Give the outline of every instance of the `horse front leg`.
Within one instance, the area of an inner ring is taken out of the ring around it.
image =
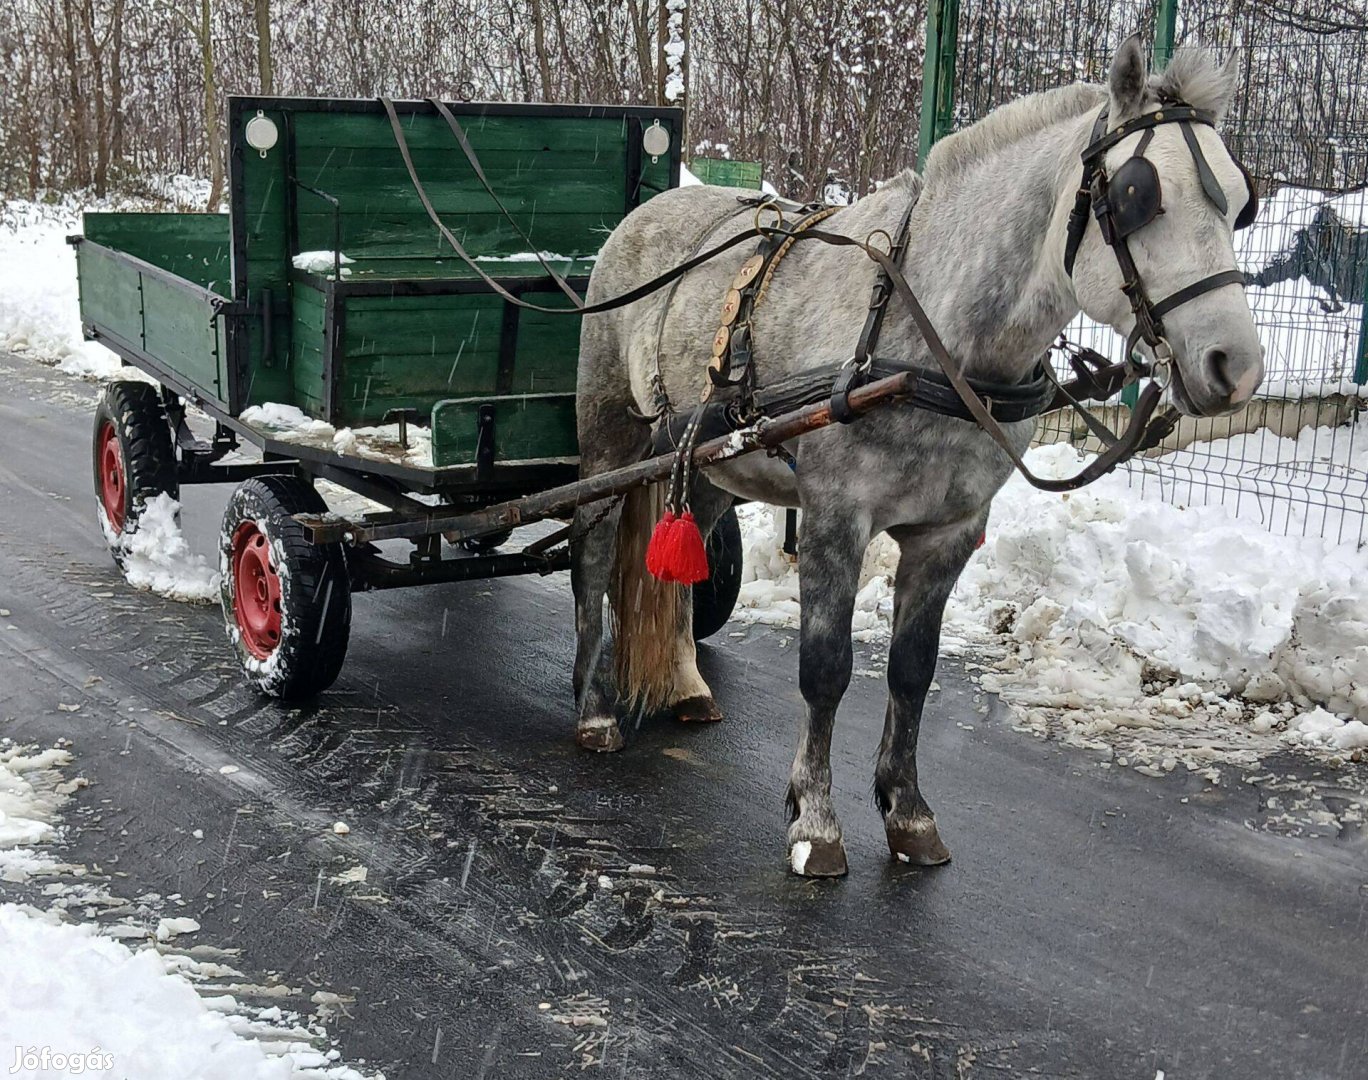
[[[974,522],[951,529],[890,531],[901,550],[895,585],[893,634],[888,659],[889,698],[883,735],[875,769],[875,797],[883,816],[890,853],[900,861],[926,866],[948,863],[951,854],[940,838],[932,811],[919,790],[916,753],[922,712],[936,667],[943,612],[949,596],[982,531],[983,520],[977,517]]]
[[[791,773],[788,797],[791,820],[788,835],[790,868],[798,875],[818,877],[841,876],[848,871],[839,822],[831,799],[830,747],[836,712],[852,674],[851,624],[861,562],[870,536],[863,516],[846,507],[826,506],[819,510],[805,510],[799,557],[801,599],[800,689],[806,707]]]

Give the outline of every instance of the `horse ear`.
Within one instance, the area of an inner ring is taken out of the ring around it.
[[[1165,69],[1151,80],[1151,88],[1164,97],[1180,100],[1213,114],[1219,122],[1233,98],[1238,78],[1238,61],[1233,51],[1222,65],[1210,51],[1186,46],[1176,52]]]
[[[1114,124],[1139,114],[1143,104],[1148,75],[1147,64],[1139,36],[1133,35],[1124,41],[1113,58],[1109,76],[1110,108],[1110,120]]]

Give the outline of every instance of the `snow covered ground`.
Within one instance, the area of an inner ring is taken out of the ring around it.
[[[111,884],[97,869],[63,862],[61,808],[86,782],[69,774],[74,763],[68,743],[46,749],[0,740],[0,888],[32,885],[33,904],[0,903],[0,1070],[27,1078],[62,1077],[85,1073],[152,1080],[365,1080],[369,1074],[342,1063],[319,1019],[283,1009],[246,1007],[233,996],[235,981],[244,977],[230,965],[234,952],[201,947],[198,921],[185,915],[160,916],[163,898],[149,895],[130,900],[110,895]],[[119,906],[137,909],[116,923],[92,921],[94,912]],[[327,994],[314,995],[321,1014],[327,1007]]]

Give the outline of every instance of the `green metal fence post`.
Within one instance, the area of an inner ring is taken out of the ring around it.
[[[1158,0],[1156,15],[1155,30],[1151,56],[1152,67],[1157,70],[1167,65],[1173,54],[1175,43],[1178,0]]]
[[[955,64],[958,44],[959,0],[932,0],[928,7],[918,157],[918,169],[924,171],[926,158],[935,142],[953,130]]]

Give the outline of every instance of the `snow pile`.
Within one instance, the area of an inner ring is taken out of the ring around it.
[[[1238,521],[1221,507],[1181,507],[1138,499],[1123,477],[1112,476],[1064,498],[1036,492],[1014,476],[995,502],[986,545],[971,561],[950,602],[947,621],[970,637],[992,633],[1008,650],[996,676],[985,683],[1018,708],[1079,711],[1092,726],[1135,725],[1167,715],[1184,722],[1211,705],[1230,720],[1251,719],[1279,706],[1271,727],[1286,721],[1289,742],[1349,749],[1368,744],[1344,718],[1368,719],[1368,557],[1351,547],[1275,535]],[[1079,455],[1056,445],[1031,452],[1033,466],[1047,475],[1064,475],[1079,468]],[[1334,725],[1305,728],[1302,720],[1319,709]]]
[[[516,263],[549,262],[572,263],[576,261],[596,261],[597,255],[581,255],[571,256],[545,251],[540,252],[519,252],[507,255],[493,256],[475,256],[475,262],[490,263]]]
[[[0,219],[0,348],[29,356],[77,375],[104,378],[117,374],[121,364],[117,356],[98,344],[84,341],[79,321],[75,254],[64,238],[79,231],[79,214],[75,206],[65,203],[54,206],[14,201],[5,204]]]
[[[23,882],[35,873],[50,869],[56,864],[48,855],[30,850],[33,846],[51,840],[55,834],[56,812],[74,785],[66,785],[57,769],[71,762],[70,753],[61,746],[39,751],[36,747],[16,745],[7,738],[0,740],[0,881]]]
[[[293,257],[292,265],[297,269],[331,278],[340,265],[342,278],[349,277],[352,272],[349,268],[355,261],[344,254],[326,250],[300,252]]]
[[[260,1040],[240,1035],[229,1012],[237,1007],[233,998],[203,1000],[189,982],[173,972],[174,960],[149,947],[134,953],[122,943],[98,936],[93,926],[64,924],[28,909],[9,904],[0,906],[0,953],[10,961],[0,967],[0,1046],[38,1054],[50,1047],[48,1059],[28,1062],[24,1076],[71,1076],[70,1062],[84,1057],[83,1068],[149,1080],[182,1080],[186,1077],[275,1080],[291,1077],[332,1077],[338,1080],[359,1080],[361,1073],[335,1065],[306,1041],[290,1045],[283,1055],[269,1054]]]
[[[133,527],[116,537],[110,529],[103,508],[99,506],[100,521],[107,538],[119,547],[121,564],[126,580],[134,587],[151,591],[173,600],[192,601],[217,601],[220,576],[204,557],[192,552],[181,530],[179,520],[180,503],[163,491],[148,501]]]
[[[314,436],[324,436],[331,437],[335,429],[325,421],[312,419],[297,406],[268,402],[261,405],[248,406],[240,414],[240,419],[248,425],[266,429],[283,439],[297,439],[302,441]]]
[[[1368,556],[1351,546],[1271,534],[1217,506],[1185,508],[1140,498],[1123,476],[1112,475],[1065,497],[1037,491],[1014,475],[995,500],[984,547],[973,555],[946,610],[946,640],[992,645],[1002,658],[984,684],[1016,708],[1024,724],[1038,731],[1059,730],[1061,716],[1074,741],[1096,744],[1119,729],[1169,732],[1156,740],[1171,746],[1177,731],[1188,750],[1220,729],[1228,748],[1296,746],[1333,752],[1368,748],[1368,641]],[[782,512],[742,507],[746,568],[737,615],[743,621],[798,627],[797,569],[780,551]],[[888,634],[897,546],[881,535],[866,554],[853,626],[857,640]],[[1067,446],[1032,449],[1027,460],[1043,476],[1076,472],[1083,458]]]
[[[340,455],[355,456],[420,467],[431,467],[433,463],[430,429],[414,424],[407,425],[408,448],[400,444],[400,427],[398,423],[368,427],[337,429],[324,421],[311,418],[295,406],[269,402],[242,410],[240,418],[249,425],[267,430],[281,440],[334,451]]]

